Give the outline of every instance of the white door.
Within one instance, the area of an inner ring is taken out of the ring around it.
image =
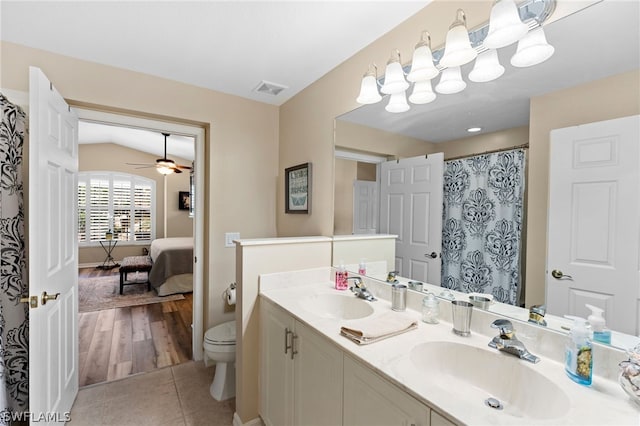
[[[548,312],[557,315],[570,314],[587,318],[588,312],[585,302],[605,309],[607,326],[628,334],[637,334],[636,325],[639,281],[638,276],[639,242],[639,164],[640,116],[628,117],[551,131],[547,266],[546,277],[546,300]]]
[[[368,181],[354,180],[353,195],[354,199],[353,204],[353,234],[377,234],[378,212],[378,183],[374,181]]]
[[[29,166],[29,216],[28,220],[29,244],[29,296],[38,298],[38,308],[30,308],[29,323],[29,386],[30,412],[37,416],[52,416],[43,424],[62,424],[65,419],[64,413],[70,410],[78,390],[77,278],[78,274],[77,245],[77,198],[78,143],[77,139],[78,119],[39,68],[30,67]],[[46,300],[47,296],[54,297],[59,294],[56,300]]]
[[[395,268],[401,276],[440,286],[441,278],[441,258],[443,191],[443,152],[424,156],[415,157],[382,163],[381,169],[380,210],[380,232],[398,235],[396,242],[396,263]]]

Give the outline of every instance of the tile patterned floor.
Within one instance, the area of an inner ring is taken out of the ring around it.
[[[205,368],[204,363],[193,361],[112,382],[86,387],[80,390],[72,408],[70,426],[95,425],[116,425],[120,426],[131,425],[166,425],[187,426],[194,425],[231,426],[235,409],[235,399],[219,402],[214,400],[209,393],[209,387],[213,378],[214,367]]]

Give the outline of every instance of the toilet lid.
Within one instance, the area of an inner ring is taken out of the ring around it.
[[[213,343],[218,344],[235,344],[236,338],[236,321],[229,321],[213,327],[206,331],[205,336],[205,342]]]

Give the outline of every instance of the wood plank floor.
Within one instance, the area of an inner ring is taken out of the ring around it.
[[[192,319],[192,293],[187,293],[184,300],[163,302],[159,303],[89,312],[79,314],[79,386],[84,386],[113,380],[148,371],[189,361],[192,357],[191,327]],[[117,269],[109,271],[101,271],[91,268],[79,270],[80,277],[92,277],[118,274]]]

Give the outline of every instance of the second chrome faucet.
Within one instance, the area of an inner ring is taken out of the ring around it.
[[[349,277],[346,281],[352,280],[354,281],[354,285],[350,287],[350,290],[358,297],[365,300],[369,301],[373,301],[377,300],[369,291],[364,285],[360,277]]]

